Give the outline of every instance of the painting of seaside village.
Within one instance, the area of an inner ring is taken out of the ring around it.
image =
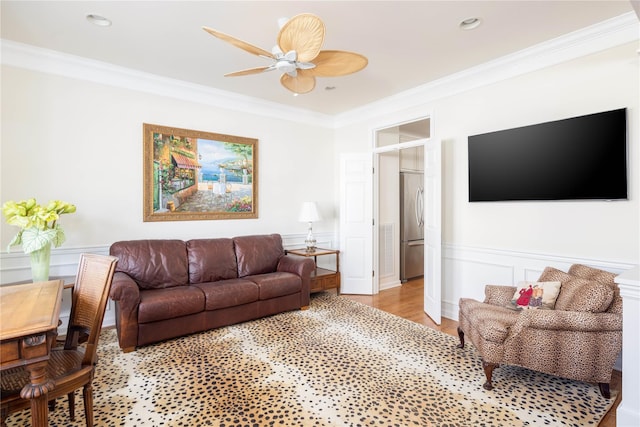
[[[255,179],[257,140],[249,138],[171,128],[145,124],[145,221],[252,218],[257,218],[256,200],[257,184]]]

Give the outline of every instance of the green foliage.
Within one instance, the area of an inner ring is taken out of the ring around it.
[[[8,245],[8,251],[11,246],[22,245],[24,253],[28,254],[34,251],[38,250],[51,243],[56,247],[60,246],[65,240],[65,236],[64,232],[57,222],[61,214],[67,214],[76,212],[75,205],[65,202],[57,200],[50,201],[45,207],[38,204],[34,198],[25,200],[19,202],[9,201],[3,204],[2,208],[7,224],[20,227],[20,231],[14,237]]]

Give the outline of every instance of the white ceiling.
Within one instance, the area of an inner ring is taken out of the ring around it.
[[[582,1],[226,1],[1,1],[1,37],[5,39],[101,61],[128,68],[326,114],[338,114],[422,85],[443,77],[501,57],[632,11],[630,0]],[[269,64],[268,60],[248,53],[209,35],[201,27],[208,26],[268,50],[275,44],[279,19],[306,12],[315,13],[326,23],[325,48],[358,52],[369,58],[369,65],[354,75],[332,78],[318,78],[316,89],[311,93],[295,97],[279,84],[279,74],[275,72],[239,77],[222,77],[225,73]],[[483,23],[473,31],[461,31],[458,24],[469,17],[480,17]],[[99,14],[114,22],[110,27],[99,27],[87,21],[86,14]]]

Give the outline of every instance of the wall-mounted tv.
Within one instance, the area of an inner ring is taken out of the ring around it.
[[[627,199],[627,141],[626,108],[577,117],[471,136],[468,141],[469,202],[543,200],[614,200]]]

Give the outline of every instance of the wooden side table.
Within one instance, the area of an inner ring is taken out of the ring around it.
[[[305,257],[313,257],[316,266],[311,275],[311,279],[310,292],[313,293],[335,288],[338,295],[340,294],[339,250],[324,249],[318,248],[312,251],[307,251],[306,248],[287,250],[286,253]],[[326,269],[317,266],[317,256],[334,255],[335,257],[335,270]]]

